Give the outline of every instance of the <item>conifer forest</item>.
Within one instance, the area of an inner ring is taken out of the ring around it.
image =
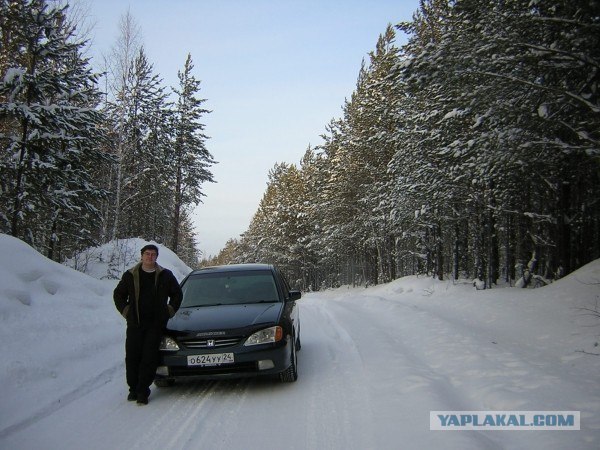
[[[550,282],[600,257],[600,2],[593,0],[422,0],[410,23],[389,24],[363,62],[355,87],[342,106],[342,115],[323,125],[322,142],[299,151],[299,163],[274,162],[261,203],[244,233],[229,240],[219,254],[201,264],[266,262],[278,265],[296,287],[308,290],[351,284],[370,285],[416,274],[451,280],[467,279],[486,289],[504,282],[528,287]],[[181,64],[178,86],[167,89],[141,47],[132,40],[125,20],[120,41],[105,73],[95,73],[83,50],[86,45],[67,9],[46,0],[0,0],[0,232],[19,237],[53,260],[62,261],[85,248],[125,237],[141,237],[168,245],[192,268],[200,263],[189,213],[203,198],[202,184],[214,181],[210,167],[216,162],[209,150],[202,118],[206,115],[191,55]],[[148,209],[146,199],[151,197],[157,208]],[[398,45],[400,34],[408,38]]]

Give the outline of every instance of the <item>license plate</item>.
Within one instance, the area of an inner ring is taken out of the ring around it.
[[[234,353],[221,353],[219,354],[214,354],[192,355],[187,357],[188,366],[215,366],[225,364],[230,364],[234,363]]]

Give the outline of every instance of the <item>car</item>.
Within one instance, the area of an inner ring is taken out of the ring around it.
[[[297,351],[301,349],[299,308],[296,303],[301,297],[301,291],[291,289],[285,278],[275,266],[268,264],[237,264],[209,267],[193,271],[181,282],[183,297],[180,309],[168,322],[160,347],[160,360],[154,383],[160,387],[170,386],[178,379],[202,378],[207,379],[236,378],[258,376],[273,376],[283,382],[293,382],[297,380]]]

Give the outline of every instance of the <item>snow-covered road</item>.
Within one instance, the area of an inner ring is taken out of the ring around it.
[[[299,380],[287,385],[273,380],[255,379],[180,383],[170,388],[154,388],[148,407],[127,403],[120,337],[100,352],[103,367],[81,384],[72,386],[68,395],[59,395],[52,403],[33,408],[28,418],[0,432],[0,448],[5,449],[294,449],[419,449],[430,448],[471,449],[540,448],[598,449],[600,439],[600,397],[598,393],[598,357],[579,352],[573,346],[593,338],[594,332],[587,334],[571,308],[549,300],[542,311],[544,298],[529,291],[508,289],[485,293],[424,279],[410,278],[380,287],[307,294],[301,301],[302,349],[299,355]],[[582,410],[582,431],[429,431],[429,412],[435,410]]]

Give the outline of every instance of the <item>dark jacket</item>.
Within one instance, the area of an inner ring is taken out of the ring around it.
[[[157,320],[155,324],[146,324],[164,327],[169,319],[173,316],[180,306],[182,298],[182,292],[179,284],[171,271],[162,267],[157,264],[155,274],[155,292],[154,296]],[[139,274],[141,267],[141,262],[125,272],[113,293],[113,297],[116,308],[127,321],[128,325],[140,325],[139,302],[139,293],[140,289]]]

